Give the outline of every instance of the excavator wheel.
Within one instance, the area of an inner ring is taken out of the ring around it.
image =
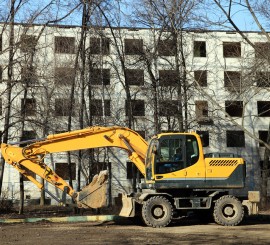
[[[150,198],[145,202],[144,203],[142,207],[142,218],[146,225],[154,227],[164,227],[169,225],[172,219],[173,215],[173,209],[172,205],[168,199],[162,196],[154,196]]]
[[[226,226],[235,226],[239,224],[243,219],[244,215],[244,209],[241,203],[236,197],[230,195],[226,195],[221,197],[216,201],[214,208],[214,212],[213,214],[215,222],[218,224]]]

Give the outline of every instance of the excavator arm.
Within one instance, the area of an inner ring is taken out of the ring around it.
[[[70,185],[45,164],[43,160],[47,154],[103,147],[115,147],[123,149],[127,152],[130,159],[137,167],[142,174],[145,175],[145,166],[144,162],[146,155],[148,144],[139,134],[127,128],[121,127],[92,127],[88,128],[64,133],[50,135],[43,139],[39,140],[33,140],[31,143],[24,147],[18,147],[22,142],[11,144],[1,144],[1,152],[6,162],[12,166],[31,181],[40,189],[44,189],[44,185],[31,176],[31,172],[39,176],[73,198],[79,207],[87,207],[98,208],[104,206],[106,203],[105,196],[106,190],[107,176],[106,172],[101,172],[101,174],[94,177],[93,181],[81,191],[77,193]]]

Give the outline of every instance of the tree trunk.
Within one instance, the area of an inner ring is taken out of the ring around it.
[[[11,107],[11,97],[12,87],[13,71],[14,41],[14,27],[15,7],[15,1],[17,0],[12,0],[11,2],[10,17],[10,21],[9,25],[10,29],[9,48],[9,56],[8,69],[7,74],[8,72],[7,87],[6,91],[7,95],[7,106],[6,104],[4,123],[3,143],[7,143],[8,139],[8,135],[10,123]],[[2,186],[4,173],[5,161],[1,155],[0,168],[0,197],[2,193]]]
[[[263,158],[262,171],[261,188],[261,204],[263,209],[266,209],[268,206],[267,190],[269,174],[270,172],[269,164],[270,150],[266,147],[265,146],[264,160]],[[269,126],[267,139],[267,143],[269,146],[270,142],[270,123]]]
[[[23,214],[24,210],[24,184],[23,180],[24,182],[23,176],[24,175],[20,174],[20,182],[19,180],[20,186],[20,195],[19,210],[19,214]]]

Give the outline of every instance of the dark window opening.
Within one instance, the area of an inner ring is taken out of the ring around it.
[[[241,57],[241,43],[239,42],[223,42],[223,56],[226,58],[228,58]]]
[[[157,48],[158,50],[158,54],[161,56],[172,56],[176,55],[176,45],[174,41],[169,39],[165,39],[167,40],[159,40]]]
[[[103,116],[103,113],[105,113],[105,116],[111,116],[110,101],[111,100],[104,100],[104,104],[103,106],[102,100],[96,99],[95,100],[91,100],[91,103],[90,112],[92,116]]]
[[[71,116],[74,116],[75,115],[74,111],[75,111],[73,106],[73,109],[70,113],[70,100],[68,99],[63,99],[57,98],[59,99],[55,99],[55,116],[69,116],[71,113]]]
[[[22,143],[21,142],[20,147],[24,147],[28,144],[25,142],[23,144],[23,140],[24,141],[32,140],[37,138],[36,132],[32,130],[27,130],[29,131],[23,131],[22,135],[20,139],[20,140]]]
[[[194,57],[206,57],[206,42],[204,41],[194,41]]]
[[[56,174],[60,176],[61,178],[65,180],[69,180],[70,178],[69,170],[69,166],[68,163],[55,163],[55,170]],[[72,162],[70,167],[71,169],[71,176],[72,180],[76,180],[76,164],[73,162]]]
[[[196,70],[198,71],[194,71],[194,77],[198,84],[202,87],[207,87],[207,71],[205,70]]]
[[[143,53],[143,40],[141,39],[125,39],[125,54],[130,55],[139,55]]]
[[[227,131],[226,133],[227,143],[227,147],[245,147],[245,138],[244,131]]]
[[[270,49],[270,43],[265,43],[267,42],[263,43],[264,42],[260,43],[255,43],[255,58],[264,59],[269,59]]]
[[[141,86],[144,85],[144,71],[142,70],[131,69],[127,69],[126,72],[126,79],[128,84],[131,85]]]
[[[126,100],[126,116],[128,116],[128,111],[132,110],[131,111],[131,114],[134,116],[145,116],[145,105],[143,100],[131,100],[130,102],[130,106]]]
[[[92,69],[91,72],[90,76],[91,80],[91,85],[110,85],[110,69]]]
[[[236,92],[240,91],[241,83],[241,72],[233,71],[225,71],[224,74],[224,85],[228,90]]]
[[[37,81],[36,68],[32,66],[25,66],[21,68],[21,81],[24,83],[28,84],[32,84],[36,82]]]
[[[2,82],[3,78],[3,70],[1,66],[0,67],[0,84]]]
[[[260,117],[270,117],[270,101],[257,101],[257,105],[258,115]]]
[[[270,87],[270,72],[260,72],[256,73],[257,86],[260,87]]]
[[[146,134],[145,131],[136,130],[136,131],[144,140],[146,138]]]
[[[55,85],[60,86],[70,86],[74,83],[75,77],[75,72],[74,68],[68,67],[55,67],[55,75],[54,79],[55,81]]]
[[[133,179],[134,173],[135,175],[137,171],[139,171],[136,166],[135,166],[133,162],[127,162],[126,168],[127,172],[127,179]],[[142,174],[142,173],[139,172],[139,178],[141,179],[145,177]]]
[[[20,50],[25,53],[27,53],[34,52],[37,44],[37,40],[35,36],[27,35],[22,35],[20,41]]]
[[[267,143],[268,131],[264,130],[266,131],[260,130],[258,131],[259,135],[259,139],[265,142],[266,143]],[[262,143],[259,143],[260,148],[261,147],[262,147],[266,146]]]
[[[27,116],[34,116],[36,113],[36,100],[32,98],[25,98],[27,99],[22,99],[21,102],[21,114]]]
[[[2,106],[3,106],[2,103],[2,99],[0,97],[0,115],[4,114],[3,113],[3,112],[2,109],[3,111]]]
[[[96,54],[109,55],[110,53],[110,39],[108,38],[90,38],[90,54]]]
[[[166,87],[169,86],[173,86],[175,87],[179,83],[178,78],[178,72],[174,70],[159,70],[159,85],[162,86]]]
[[[203,147],[208,147],[209,145],[209,132],[207,131],[197,131],[197,133],[201,138]]]
[[[225,101],[225,109],[228,114],[233,117],[242,117],[243,113],[243,101]]]
[[[75,38],[73,37],[63,37],[57,36],[59,37],[55,37],[55,53],[61,53],[70,54],[74,54],[75,52]]]
[[[162,100],[161,102],[160,100],[159,115],[162,116],[166,117],[168,116],[172,116],[176,117],[180,112],[178,108],[178,101],[172,100]]]

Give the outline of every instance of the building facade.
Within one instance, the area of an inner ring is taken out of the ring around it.
[[[149,29],[93,28],[85,29],[73,26],[31,26],[20,24],[14,25],[14,42],[11,46],[11,27],[3,25],[1,44],[1,76],[0,91],[1,113],[0,130],[4,131],[4,118],[9,103],[11,106],[9,136],[9,142],[16,142],[33,138],[41,138],[47,135],[96,125],[105,126],[121,126],[130,127],[138,132],[148,141],[155,133],[173,131],[196,131],[202,136],[205,153],[216,152],[234,153],[245,158],[247,165],[247,177],[246,188],[242,193],[248,190],[258,190],[260,186],[261,164],[265,148],[262,141],[266,141],[269,126],[270,110],[270,79],[266,55],[269,48],[267,41],[260,33],[244,33],[254,46],[247,42],[238,33],[222,31],[186,31],[175,34],[165,31]],[[98,171],[111,166],[112,175],[111,184],[113,196],[120,192],[132,192],[132,164],[128,162],[126,152],[116,149],[95,149],[94,151],[76,152],[71,154],[72,177],[74,188],[80,188]],[[18,199],[19,187],[19,174],[12,167],[5,165],[3,188],[9,198]],[[68,179],[67,153],[47,155],[44,161],[62,177]],[[32,183],[25,180],[25,199],[35,199],[40,197],[40,193]],[[11,102],[7,101],[7,83],[11,83]],[[62,196],[55,188],[46,184],[47,188],[58,197]],[[12,63],[10,60],[12,47]]]

